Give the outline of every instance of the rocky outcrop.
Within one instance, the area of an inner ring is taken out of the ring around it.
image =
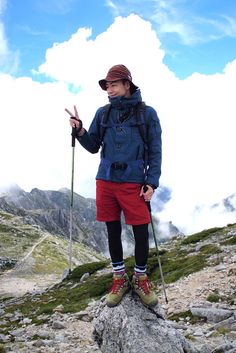
[[[70,233],[70,209],[71,197],[70,190],[66,189],[59,191],[46,191],[35,188],[28,192],[16,187],[0,196],[0,209],[11,214],[24,217],[25,223],[36,226],[45,231],[68,238]],[[107,238],[104,224],[95,221],[96,208],[94,199],[85,198],[75,193],[74,195],[72,230],[73,240],[81,242],[99,252],[103,253],[107,253]]]
[[[197,306],[190,306],[190,310],[192,314],[192,315],[197,316],[206,320],[209,322],[218,323],[229,318],[234,316],[234,311],[224,308],[215,308],[211,306],[211,304],[207,305]],[[235,316],[236,316],[236,312],[235,311]],[[234,321],[236,320],[234,317]]]
[[[109,308],[101,304],[97,312],[97,316],[94,321],[94,330],[93,335],[100,348],[103,353],[177,353],[193,353],[195,351],[186,340],[169,322],[165,320],[159,306],[152,309],[147,308],[137,299],[129,293],[116,308]]]

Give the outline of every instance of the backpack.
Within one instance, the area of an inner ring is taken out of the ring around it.
[[[147,130],[147,126],[146,122],[145,115],[146,106],[144,102],[140,102],[135,106],[134,110],[134,114],[136,118],[136,123],[137,125],[144,144],[144,168],[145,176],[147,176],[148,160],[148,149]],[[105,132],[107,127],[107,123],[109,118],[109,114],[111,109],[111,104],[108,104],[103,107],[103,110],[100,125],[100,141],[102,142],[104,138]]]

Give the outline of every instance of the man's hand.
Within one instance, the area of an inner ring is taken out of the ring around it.
[[[146,184],[147,185],[142,186],[140,193],[140,197],[142,197],[143,196],[145,201],[148,202],[150,201],[154,193],[154,191],[152,187],[150,185]]]
[[[80,120],[78,112],[76,106],[74,106],[74,114],[70,112],[66,107],[65,110],[70,116],[70,124],[72,128],[77,128],[75,129],[79,132],[82,129],[83,125],[81,120]]]

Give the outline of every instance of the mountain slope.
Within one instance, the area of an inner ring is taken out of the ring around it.
[[[172,321],[172,325],[194,345],[197,353],[227,352],[234,353],[236,348],[235,324],[236,306],[236,224],[225,227],[208,229],[184,238],[177,238],[160,246],[160,257],[166,283],[167,295],[169,302],[165,303],[161,285],[160,274],[157,264],[157,255],[155,249],[150,250],[148,262],[148,271],[153,283],[158,285],[159,306],[164,310],[166,318]],[[97,315],[98,307],[103,305],[100,299],[107,291],[111,283],[111,270],[106,260],[83,265],[76,268],[66,279],[41,293],[28,294],[21,298],[13,300],[4,300],[0,305],[3,311],[2,318],[4,323],[0,329],[0,334],[6,341],[4,345],[18,351],[23,341],[23,352],[29,352],[35,349],[31,345],[42,344],[42,339],[53,342],[52,352],[75,351],[76,347],[82,351],[96,352],[100,351],[91,343],[91,323],[86,324],[87,335],[80,339],[76,333],[82,326],[80,319],[88,321]],[[59,342],[55,340],[60,322],[70,337]],[[126,258],[126,265],[129,276],[133,273],[134,257]],[[51,333],[44,338],[40,338],[45,330]],[[14,337],[20,331],[22,341]],[[129,296],[132,303],[136,300],[130,292]],[[117,309],[109,309],[114,311],[114,316]],[[39,331],[41,336],[36,336]]]
[[[50,284],[54,283],[60,280],[64,271],[69,268],[69,243],[68,239],[51,234],[42,230],[38,226],[34,226],[25,223],[25,216],[15,216],[6,212],[0,211],[0,237],[1,241],[0,248],[0,274],[1,278],[0,289],[0,294],[8,293],[18,295],[24,293],[28,290],[30,291],[46,287]],[[97,252],[91,248],[81,243],[73,242],[72,249],[72,268],[81,264],[103,259],[102,254]]]

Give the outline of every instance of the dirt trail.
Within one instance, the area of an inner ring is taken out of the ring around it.
[[[33,260],[31,257],[34,250],[38,246],[50,235],[46,234],[36,243],[33,246],[30,250],[16,265],[13,269],[6,271],[0,275],[0,297],[6,297],[11,296],[16,297],[21,296],[28,292],[40,291],[57,282],[61,280],[61,276],[57,274],[43,275],[33,274],[24,269],[28,267],[30,268],[30,264]]]

